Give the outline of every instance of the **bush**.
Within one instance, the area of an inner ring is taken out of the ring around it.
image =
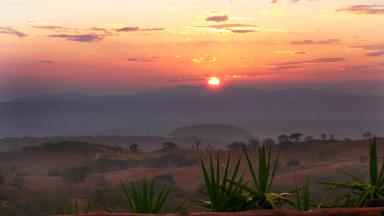
[[[5,182],[5,178],[3,174],[1,172],[0,174],[0,186]]]
[[[74,167],[69,167],[63,170],[61,174],[62,179],[66,182],[74,183],[77,182],[82,182],[86,180],[89,175],[90,171],[90,168],[87,166],[72,166]]]
[[[53,169],[49,169],[47,172],[47,176],[56,177],[61,176],[61,173],[63,171],[59,168],[51,168]]]
[[[193,165],[197,163],[197,160],[188,158],[181,155],[164,155],[160,157],[145,158],[141,161],[143,166],[154,168],[169,168],[178,167],[189,166]]]
[[[109,158],[98,158],[97,160],[93,161],[92,162],[90,166],[91,166],[92,171],[99,172],[111,171],[116,170],[120,170],[134,167],[138,165],[138,161],[129,159],[125,160],[116,160]]]
[[[296,159],[292,159],[288,161],[287,160],[286,164],[289,168],[293,167],[297,167],[300,166],[300,162]]]

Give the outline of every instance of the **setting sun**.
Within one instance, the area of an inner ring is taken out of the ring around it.
[[[210,77],[210,79],[208,81],[208,85],[213,86],[219,86],[221,82],[219,81],[221,80],[216,77]]]

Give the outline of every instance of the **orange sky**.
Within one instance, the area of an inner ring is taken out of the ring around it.
[[[58,86],[63,90],[80,89],[143,89],[151,87],[164,87],[187,84],[198,85],[204,84],[209,76],[217,76],[226,84],[279,83],[335,83],[384,82],[384,3],[380,0],[280,0],[276,1],[262,0],[191,0],[187,1],[175,0],[113,0],[109,1],[97,0],[71,0],[63,1],[41,0],[1,0],[0,8],[0,89],[26,90],[39,88],[48,90]]]

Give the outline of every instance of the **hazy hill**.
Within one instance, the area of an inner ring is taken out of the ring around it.
[[[174,130],[170,135],[170,137],[188,137],[207,138],[228,141],[247,141],[254,136],[248,131],[242,128],[235,126],[231,125],[217,124],[199,124],[197,125],[192,125],[183,127],[179,127]]]
[[[0,103],[0,136],[42,136],[65,135],[109,134],[132,135],[166,135],[176,127],[192,124],[211,123],[237,124],[243,122],[289,120],[351,120],[384,119],[384,97],[376,95],[360,95],[340,93],[323,90],[296,89],[272,91],[263,91],[250,88],[238,88],[232,87],[224,88],[219,91],[211,91],[202,87],[181,86],[154,92],[126,95],[91,96],[71,93],[67,94],[53,94],[24,98]]]

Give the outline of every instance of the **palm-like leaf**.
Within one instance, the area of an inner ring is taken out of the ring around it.
[[[369,140],[369,154],[370,158],[369,165],[369,181],[358,177],[351,174],[346,173],[351,179],[351,181],[346,183],[324,182],[321,183],[327,185],[331,188],[336,189],[345,189],[350,191],[344,195],[338,200],[344,200],[346,201],[345,205],[352,207],[361,207],[367,204],[367,202],[374,200],[379,200],[384,201],[384,186],[383,188],[384,180],[384,163],[381,164],[380,173],[377,157],[377,153],[376,138],[373,138],[373,140]]]
[[[247,161],[248,169],[250,173],[254,188],[244,185],[241,187],[250,194],[251,200],[250,202],[254,208],[262,209],[266,209],[279,208],[281,204],[288,201],[287,196],[290,194],[286,193],[279,194],[271,193],[273,182],[275,176],[280,155],[280,149],[278,152],[276,157],[272,162],[272,147],[268,145],[268,153],[266,150],[266,146],[264,145],[259,147],[258,152],[258,168],[256,171],[246,149],[244,149],[244,153]]]
[[[130,208],[131,212],[138,213],[163,213],[168,211],[170,207],[170,203],[168,201],[169,196],[171,188],[170,186],[161,186],[160,190],[156,192],[156,183],[154,178],[149,182],[145,179],[143,179],[138,181],[134,182],[127,183],[121,182],[121,188],[122,186],[124,196]]]
[[[210,155],[209,160],[209,170],[206,166],[202,160],[201,163],[204,181],[204,185],[199,191],[207,196],[209,200],[197,200],[197,204],[212,211],[221,212],[234,212],[239,211],[248,210],[247,205],[247,199],[241,186],[246,184],[244,181],[243,175],[240,171],[240,167],[241,159],[238,159],[233,171],[231,173],[230,166],[230,155],[229,155],[226,162],[223,173],[221,172],[221,168],[219,156],[216,157],[216,164]]]
[[[88,203],[84,209],[80,209],[79,205],[77,201],[72,201],[66,198],[59,209],[48,209],[50,215],[76,215],[82,213],[88,213],[90,208],[89,204]]]

